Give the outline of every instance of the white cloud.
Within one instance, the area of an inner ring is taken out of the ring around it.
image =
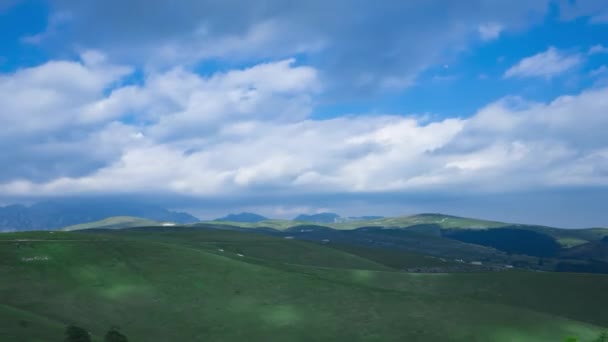
[[[604,54],[608,53],[608,47],[604,47],[603,45],[599,44],[591,47],[588,52],[589,55],[600,54]]]
[[[96,64],[90,64],[93,53],[86,53],[81,62],[63,61],[51,61],[40,66],[19,70],[12,74],[0,75],[0,103],[3,111],[0,117],[0,126],[12,129],[0,131],[0,136],[49,131],[86,119],[80,114],[84,107],[92,105],[97,100],[103,99],[106,90],[123,77],[132,72],[130,67],[109,64],[103,62],[101,55],[97,55]]]
[[[485,41],[493,40],[499,37],[499,36],[504,29],[502,25],[497,23],[485,23],[487,24],[483,24],[478,27],[478,31],[481,39]]]
[[[581,64],[582,60],[581,56],[577,54],[568,54],[558,50],[551,46],[547,51],[525,58],[505,72],[504,77],[509,78],[539,77],[549,79],[568,71]]]
[[[567,185],[608,185],[607,154],[608,139],[603,128],[608,127],[608,87],[589,90],[580,94],[560,97],[549,103],[533,103],[520,98],[506,98],[488,105],[468,118],[426,119],[415,116],[380,115],[368,116],[349,116],[326,120],[309,119],[315,96],[322,85],[315,68],[299,65],[289,59],[216,74],[204,77],[183,68],[148,74],[140,85],[115,85],[110,93],[102,91],[129,69],[110,65],[99,56],[91,55],[82,63],[57,61],[2,77],[1,85],[15,90],[52,87],[58,100],[39,102],[35,111],[23,104],[23,118],[39,120],[39,112],[62,117],[59,124],[41,128],[53,141],[40,141],[37,127],[2,118],[22,139],[13,141],[21,159],[9,157],[15,167],[38,169],[48,177],[38,178],[22,172],[4,173],[0,180],[0,191],[9,195],[27,195],[85,193],[126,193],[159,192],[198,196],[237,196],[257,193],[290,195],[400,191],[509,191]],[[40,155],[51,156],[41,164],[27,163],[28,158],[37,159]],[[56,75],[67,73],[77,76],[58,83]],[[14,104],[10,98],[2,97],[0,105]],[[112,76],[110,70],[121,70]],[[67,132],[83,134],[71,136]]]

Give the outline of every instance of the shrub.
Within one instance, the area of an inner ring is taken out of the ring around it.
[[[91,342],[91,338],[89,332],[84,329],[80,327],[72,325],[71,325],[67,327],[65,332],[66,336],[65,341],[68,342]]]
[[[128,342],[128,341],[127,337],[122,334],[115,329],[112,329],[106,333],[104,340],[104,342]]]

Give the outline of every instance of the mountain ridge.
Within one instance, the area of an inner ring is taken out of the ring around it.
[[[11,205],[0,207],[0,231],[47,230],[55,229],[73,225],[97,221],[118,216],[128,216],[163,222],[173,222],[183,224],[198,222],[199,219],[185,212],[172,211],[162,207],[142,202],[123,199],[104,198],[102,199],[77,199],[51,200],[36,203],[28,207],[23,205]]]
[[[254,223],[262,221],[268,220],[269,218],[255,213],[247,212],[236,213],[231,213],[223,217],[215,219],[214,221],[226,221],[235,222]]]

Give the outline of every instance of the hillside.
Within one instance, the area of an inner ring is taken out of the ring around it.
[[[325,212],[326,213],[308,214],[301,214],[294,218],[293,221],[307,222],[316,223],[334,223],[339,221],[340,217],[338,214]]]
[[[323,225],[337,229],[351,229],[370,226],[398,228],[405,228],[418,225],[427,224],[436,224],[443,228],[458,228],[479,229],[499,227],[504,226],[509,224],[504,223],[467,218],[438,214],[422,214],[409,216],[391,217],[372,217],[371,219],[359,218],[351,220],[341,220],[337,214],[327,213],[326,214],[306,215],[300,215],[293,220],[282,220],[276,219],[270,220],[266,220],[255,223],[225,222],[226,224],[237,225],[244,227],[250,227],[263,226],[278,229],[285,229],[306,223],[322,223]]]
[[[500,228],[532,231],[552,237],[562,247],[571,247],[598,240],[608,235],[608,228],[570,229],[566,229],[534,225],[515,224],[438,214],[420,214],[410,216],[377,218],[373,219],[345,221],[336,223],[321,223],[324,226],[340,230],[350,230],[365,227],[400,228],[441,235],[440,231],[461,230],[473,230],[480,231]],[[287,230],[294,227],[315,222],[280,220],[266,220],[255,223],[231,222],[218,222],[230,226],[237,226],[243,228],[256,228],[263,227],[281,230]]]
[[[576,336],[585,342],[595,338],[608,324],[607,317],[602,314],[607,298],[608,276],[574,276],[565,273],[493,272],[447,275],[409,274],[379,263],[385,256],[373,261],[364,257],[371,252],[333,248],[323,245],[234,231],[155,228],[151,227],[90,233],[48,232],[0,234],[0,278],[11,280],[0,282],[0,334],[31,340],[43,336],[59,336],[60,326],[71,323],[84,327],[99,337],[112,326],[118,326],[132,341],[222,340],[341,341],[438,340],[461,341],[511,341],[515,340],[560,341],[569,336]]]
[[[573,247],[563,252],[564,256],[572,258],[585,259],[592,259],[598,261],[608,262],[608,235],[601,240],[591,242]]]

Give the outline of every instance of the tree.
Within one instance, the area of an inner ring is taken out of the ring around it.
[[[110,329],[106,334],[104,340],[104,342],[128,342],[128,341],[127,337],[122,334],[115,329]]]
[[[72,325],[71,325],[66,328],[65,334],[66,336],[65,341],[68,342],[91,342],[91,338],[90,335],[87,330],[84,329],[80,327]]]

